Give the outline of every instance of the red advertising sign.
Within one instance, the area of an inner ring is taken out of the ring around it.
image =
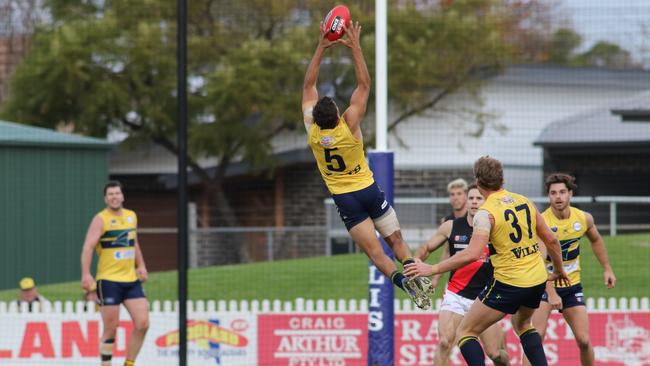
[[[650,312],[623,313],[589,313],[590,331],[590,341],[595,351],[596,365],[607,366],[639,366],[650,365]],[[412,365],[431,365],[438,340],[437,325],[437,315],[421,314],[402,314],[396,316],[395,331],[395,365],[407,366]],[[573,334],[568,324],[560,313],[554,313],[549,320],[546,337],[544,342],[545,352],[549,365],[562,366],[580,365],[579,351]],[[508,319],[499,322],[506,334],[507,349],[512,365],[521,365],[523,351]],[[459,351],[456,347],[451,356],[450,365],[466,365]]]
[[[363,314],[278,314],[276,315],[260,315],[258,319],[258,365],[291,366],[356,366],[366,365],[367,353],[367,338],[368,316]]]
[[[259,316],[258,341],[258,365],[320,366],[367,365],[367,314],[283,314],[278,315],[263,315]],[[650,312],[620,313],[590,313],[590,340],[596,354],[596,366],[650,366]],[[431,365],[438,341],[437,314],[395,314],[395,364],[400,366]],[[579,352],[571,329],[560,314],[554,313],[550,318],[544,346],[549,365],[560,366],[573,366],[579,364]],[[499,323],[505,331],[508,351],[513,365],[520,364],[523,353],[518,338],[513,331],[508,318]],[[457,347],[451,355],[450,365],[466,365]]]

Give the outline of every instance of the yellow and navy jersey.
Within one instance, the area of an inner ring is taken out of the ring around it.
[[[548,277],[544,263],[539,251],[538,239],[536,229],[536,207],[524,196],[510,192],[504,189],[491,194],[480,208],[487,211],[494,217],[494,225],[491,230],[489,239],[491,252],[490,260],[494,268],[494,278],[503,283],[513,286],[526,288],[535,286],[546,281]]]
[[[308,128],[308,141],[317,163],[320,172],[331,194],[340,194],[358,191],[371,185],[374,181],[373,174],[369,167],[365,158],[363,141],[354,137],[342,116],[334,129],[321,129],[315,122]]]
[[[97,280],[106,280],[118,282],[132,282],[137,280],[135,268],[135,247],[137,223],[137,218],[135,212],[127,209],[122,209],[122,215],[116,215],[107,209],[105,209],[98,214],[103,222],[102,234],[96,248],[99,259],[97,266]]]
[[[562,259],[565,272],[569,275],[571,285],[579,284],[581,279],[580,274],[581,270],[580,265],[580,240],[588,230],[585,213],[579,209],[570,206],[570,216],[566,219],[557,218],[550,207],[544,211],[542,215],[550,229],[554,232],[560,243]],[[554,270],[549,258],[546,258],[549,271]],[[567,287],[562,284],[555,287]]]

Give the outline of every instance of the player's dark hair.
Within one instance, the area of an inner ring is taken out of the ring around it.
[[[568,174],[562,173],[555,173],[548,175],[545,181],[545,188],[547,195],[550,190],[550,185],[558,183],[564,183],[568,190],[572,192],[576,190],[578,186],[575,182],[575,177]]]
[[[119,181],[115,180],[113,180],[108,182],[107,182],[103,189],[104,195],[105,197],[107,192],[108,188],[119,187],[121,191],[122,189],[122,185]]]
[[[469,193],[469,190],[476,189],[478,189],[478,185],[476,183],[472,183],[468,186],[467,190]]]
[[[476,180],[476,184],[481,187],[488,190],[495,191],[501,189],[504,183],[503,174],[503,168],[500,161],[489,156],[483,156],[476,161],[474,165],[474,173]]]
[[[339,119],[337,107],[335,101],[331,98],[326,96],[320,99],[316,104],[313,109],[312,114],[314,121],[321,129],[331,129],[336,127]]]

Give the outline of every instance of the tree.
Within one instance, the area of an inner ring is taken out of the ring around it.
[[[598,41],[587,51],[579,55],[573,60],[573,64],[580,66],[591,66],[617,68],[625,68],[640,67],[633,62],[629,51],[622,48],[618,45],[607,41]]]
[[[560,28],[554,32],[551,42],[550,54],[548,62],[565,65],[570,63],[575,56],[574,53],[575,49],[582,43],[582,37],[572,29],[568,28]]]
[[[2,62],[0,74],[0,103],[4,100],[8,90],[9,78],[15,67],[24,57],[29,51],[31,44],[31,38],[36,26],[44,22],[46,17],[43,11],[42,0],[4,0],[0,2],[0,54],[2,54]]]
[[[197,0],[189,2],[189,130],[191,153],[188,163],[219,212],[209,224],[238,225],[238,220],[224,191],[227,167],[240,160],[259,172],[273,166],[271,139],[278,134],[295,130],[302,135],[299,105],[303,73],[316,42],[318,23],[331,5],[329,0],[237,0]],[[19,69],[13,81],[10,98],[3,108],[3,115],[13,120],[46,127],[68,126],[78,133],[104,137],[111,130],[125,131],[129,136],[126,143],[153,142],[177,155],[175,139],[176,25],[174,2],[150,0],[62,1],[48,1],[52,21],[39,29],[35,37],[33,51]],[[520,26],[519,15],[495,0],[458,0],[442,4],[412,0],[391,2],[389,13],[389,92],[397,114],[390,124],[391,130],[411,116],[426,113],[438,107],[441,100],[455,92],[467,93],[478,101],[478,91],[486,77],[502,70],[512,54],[506,38]],[[330,52],[321,75],[321,83],[330,86],[336,98],[346,102],[353,86],[353,69],[342,46]],[[364,24],[363,43],[372,74],[374,67],[374,34],[373,1],[360,1],[350,5],[353,16]],[[202,157],[210,157],[218,162],[214,169],[198,164]],[[478,110],[469,110],[479,123],[484,123]],[[248,254],[240,245],[239,260],[247,260]]]

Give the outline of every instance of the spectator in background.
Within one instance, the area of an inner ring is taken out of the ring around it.
[[[449,196],[449,201],[452,208],[452,213],[441,220],[441,223],[458,218],[463,217],[467,215],[467,198],[468,184],[463,178],[458,178],[448,183],[447,187],[447,191]]]
[[[19,281],[20,292],[19,297],[17,301],[19,308],[22,303],[27,303],[29,311],[32,312],[32,304],[36,302],[42,303],[50,301],[43,296],[38,293],[34,279],[29,277],[25,277]]]

